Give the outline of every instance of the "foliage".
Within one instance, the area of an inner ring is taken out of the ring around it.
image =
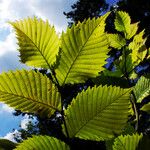
[[[114,142],[113,149],[114,150],[123,150],[127,149],[128,150],[132,150],[136,149],[138,144],[142,137],[142,135],[134,134],[133,135],[129,135],[123,136],[122,135],[116,138]]]
[[[17,144],[5,139],[0,139],[0,150],[10,150],[14,149],[17,145]]]
[[[128,12],[132,19],[132,22],[139,22],[140,27],[141,31],[144,27],[145,30],[146,37],[147,36],[148,36],[150,32],[150,1],[148,0],[137,0],[139,1],[135,0],[119,0],[117,4],[118,7],[117,10],[120,10]],[[150,40],[148,39],[146,43],[147,43],[148,46],[150,46]]]
[[[138,133],[139,129],[141,112],[144,111],[149,112],[149,102],[143,103],[144,99],[149,96],[149,87],[150,79],[146,76],[138,77],[135,70],[136,67],[145,60],[149,60],[149,54],[148,49],[145,44],[146,39],[144,36],[144,31],[137,33],[138,24],[131,24],[131,19],[127,12],[117,11],[114,24],[117,33],[109,33],[105,32],[105,21],[110,12],[96,19],[88,19],[67,29],[66,33],[63,32],[59,39],[53,28],[48,23],[36,18],[29,18],[11,23],[16,32],[19,43],[19,48],[21,61],[30,66],[35,67],[42,67],[49,70],[49,77],[37,71],[28,71],[24,70],[18,71],[11,71],[0,75],[0,101],[5,103],[24,112],[34,113],[44,118],[55,118],[61,117],[59,124],[62,126],[60,131],[61,136],[48,132],[48,136],[34,136],[17,145],[16,150],[23,149],[72,149],[76,140],[89,140],[96,141],[100,143],[104,142],[114,149],[118,149],[122,144],[133,150],[137,148],[141,139],[145,133]],[[64,89],[73,85],[80,85],[81,90],[76,95],[70,96],[66,107],[66,100],[69,98],[65,96]],[[114,70],[109,70],[106,66],[106,60],[111,58],[111,53],[115,50],[121,53],[113,62]],[[90,79],[94,87],[81,86],[85,82]],[[130,81],[140,78],[137,84]],[[134,130],[130,131],[132,125]],[[134,142],[134,145],[129,144]],[[138,105],[143,108],[140,109]]]
[[[33,136],[33,138],[29,138],[29,139],[25,141],[16,148],[15,150],[19,150],[26,149],[31,150],[36,149],[41,150],[45,149],[43,150],[51,150],[49,149],[58,150],[58,149],[65,150],[69,150],[69,146],[63,142],[53,137],[45,136]]]

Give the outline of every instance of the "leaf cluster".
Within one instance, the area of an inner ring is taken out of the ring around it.
[[[127,149],[132,150],[136,149],[141,141],[145,137],[143,133],[138,133],[141,112],[150,113],[150,102],[142,104],[145,98],[150,95],[150,81],[149,76],[141,76],[137,83],[132,84],[131,81],[139,78],[135,70],[138,65],[145,60],[149,60],[149,49],[145,47],[146,38],[144,36],[144,30],[138,33],[138,23],[131,23],[131,19],[127,12],[117,11],[114,25],[117,33],[111,34],[105,31],[106,20],[110,12],[98,18],[94,18],[85,20],[81,23],[75,24],[59,37],[53,27],[47,21],[45,22],[41,19],[33,18],[29,18],[10,23],[13,27],[17,36],[21,62],[33,67],[48,69],[51,77],[49,78],[38,71],[28,70],[9,71],[0,75],[0,100],[10,106],[23,112],[38,114],[40,116],[44,118],[50,118],[55,114],[61,117],[62,134],[64,138],[40,135],[29,138],[16,146],[15,150],[37,149],[41,150],[45,149],[71,149],[73,139],[89,140],[98,142],[105,141],[106,149]],[[65,103],[66,98],[63,90],[67,85],[71,85],[84,83],[90,79],[93,83],[94,87],[83,87],[77,95],[71,99],[70,103],[66,108]],[[111,58],[109,54],[114,50],[120,51],[120,55],[113,62],[114,70],[110,70],[105,67],[107,58]],[[139,109],[138,105],[142,106]]]

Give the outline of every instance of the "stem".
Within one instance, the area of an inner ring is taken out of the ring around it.
[[[133,105],[134,112],[136,119],[135,130],[138,131],[139,123],[139,116],[138,111],[135,100],[136,100],[136,98],[134,92],[132,90],[133,99],[131,99],[132,107]]]
[[[58,86],[58,91],[60,92],[61,96],[61,112],[62,118],[64,125],[65,130],[67,137],[68,138],[69,138],[69,134],[67,129],[67,125],[65,119],[64,113],[63,104],[64,98],[62,88],[59,84],[58,80],[57,80],[55,71],[53,70],[52,69],[52,74],[56,82],[57,88]]]
[[[130,99],[130,101],[131,101],[134,112],[136,119],[135,129],[137,132],[139,125],[139,115],[136,103],[136,97],[133,91],[131,93],[133,97],[133,98]],[[124,48],[125,60],[125,71],[124,75],[126,78],[128,82],[128,84],[131,88],[131,85],[129,77],[129,73],[127,72],[126,59],[126,52]]]

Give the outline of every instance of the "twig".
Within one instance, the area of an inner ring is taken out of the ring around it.
[[[63,121],[66,134],[67,138],[69,138],[69,134],[67,129],[67,125],[65,119],[63,105],[64,107],[63,102],[64,98],[63,95],[62,88],[59,84],[58,80],[57,80],[55,71],[53,69],[52,72],[54,79],[55,79],[58,90],[60,92],[61,96],[61,109],[62,121]]]

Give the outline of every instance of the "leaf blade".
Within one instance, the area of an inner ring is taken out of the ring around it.
[[[139,134],[132,134],[134,135],[130,135],[122,136],[122,135],[116,138],[114,142],[113,149],[114,150],[119,150],[117,149],[122,150],[136,150],[136,148],[137,148],[139,143],[143,136],[142,134],[138,135]]]
[[[56,150],[60,149],[61,150],[68,150],[70,149],[68,145],[61,141],[53,137],[47,136],[43,136],[39,135],[41,136],[33,136],[33,138],[29,138],[26,140],[25,140],[20,144],[19,144],[15,150],[31,150],[36,149],[41,150],[45,149],[43,150],[49,150],[51,149]]]
[[[37,113],[41,115],[45,115],[50,117],[56,110],[60,110],[60,94],[58,90],[46,76],[44,76],[40,73],[39,72],[22,70],[23,71],[17,71],[15,72],[11,71],[7,73],[4,73],[0,75],[0,101],[4,102],[10,106],[20,110],[24,112]]]
[[[92,77],[98,76],[98,72],[103,70],[103,67],[101,67],[105,64],[105,60],[107,57],[108,47],[108,43],[105,33],[104,35],[105,20],[109,14],[109,13],[104,16],[100,18],[96,19],[95,18],[91,20],[89,18],[86,22],[86,19],[83,23],[79,23],[75,26],[74,24],[72,28],[67,30],[67,32],[62,34],[62,51],[60,60],[60,64],[56,70],[56,75],[60,85],[63,85],[69,83],[75,83],[84,82],[87,78]]]
[[[120,133],[127,120],[128,116],[129,98],[129,89],[124,90],[118,87],[107,86],[101,87],[103,86],[99,86],[98,88],[95,87],[91,89],[89,87],[87,91],[85,91],[81,92],[72,102],[70,106],[65,110],[65,114],[66,118],[65,118],[68,131],[70,137],[78,137],[82,139],[95,140],[105,140],[114,137],[114,134],[116,134]]]
[[[149,95],[150,95],[150,79],[143,76],[138,80],[138,81],[134,88],[134,90],[133,90],[136,97],[136,99],[138,103],[142,102],[143,99]]]
[[[124,32],[125,36],[126,37],[129,32],[130,34],[130,26],[131,20],[129,15],[128,14],[128,13],[122,11],[118,11],[116,14],[115,23],[114,21],[115,27],[115,28],[117,31]]]
[[[43,68],[50,69],[53,64],[55,63],[56,59],[56,55],[58,54],[60,43],[58,36],[55,31],[54,27],[50,26],[47,20],[45,23],[42,19],[37,19],[36,17],[34,18],[29,18],[22,20],[14,22],[10,22],[10,23],[13,27],[15,29],[18,41],[19,49],[20,54],[21,62],[25,63],[30,66],[39,67]]]
[[[107,35],[110,43],[110,46],[117,49],[121,49],[122,47],[126,45],[126,41],[125,40],[121,35],[117,34],[109,34]]]

